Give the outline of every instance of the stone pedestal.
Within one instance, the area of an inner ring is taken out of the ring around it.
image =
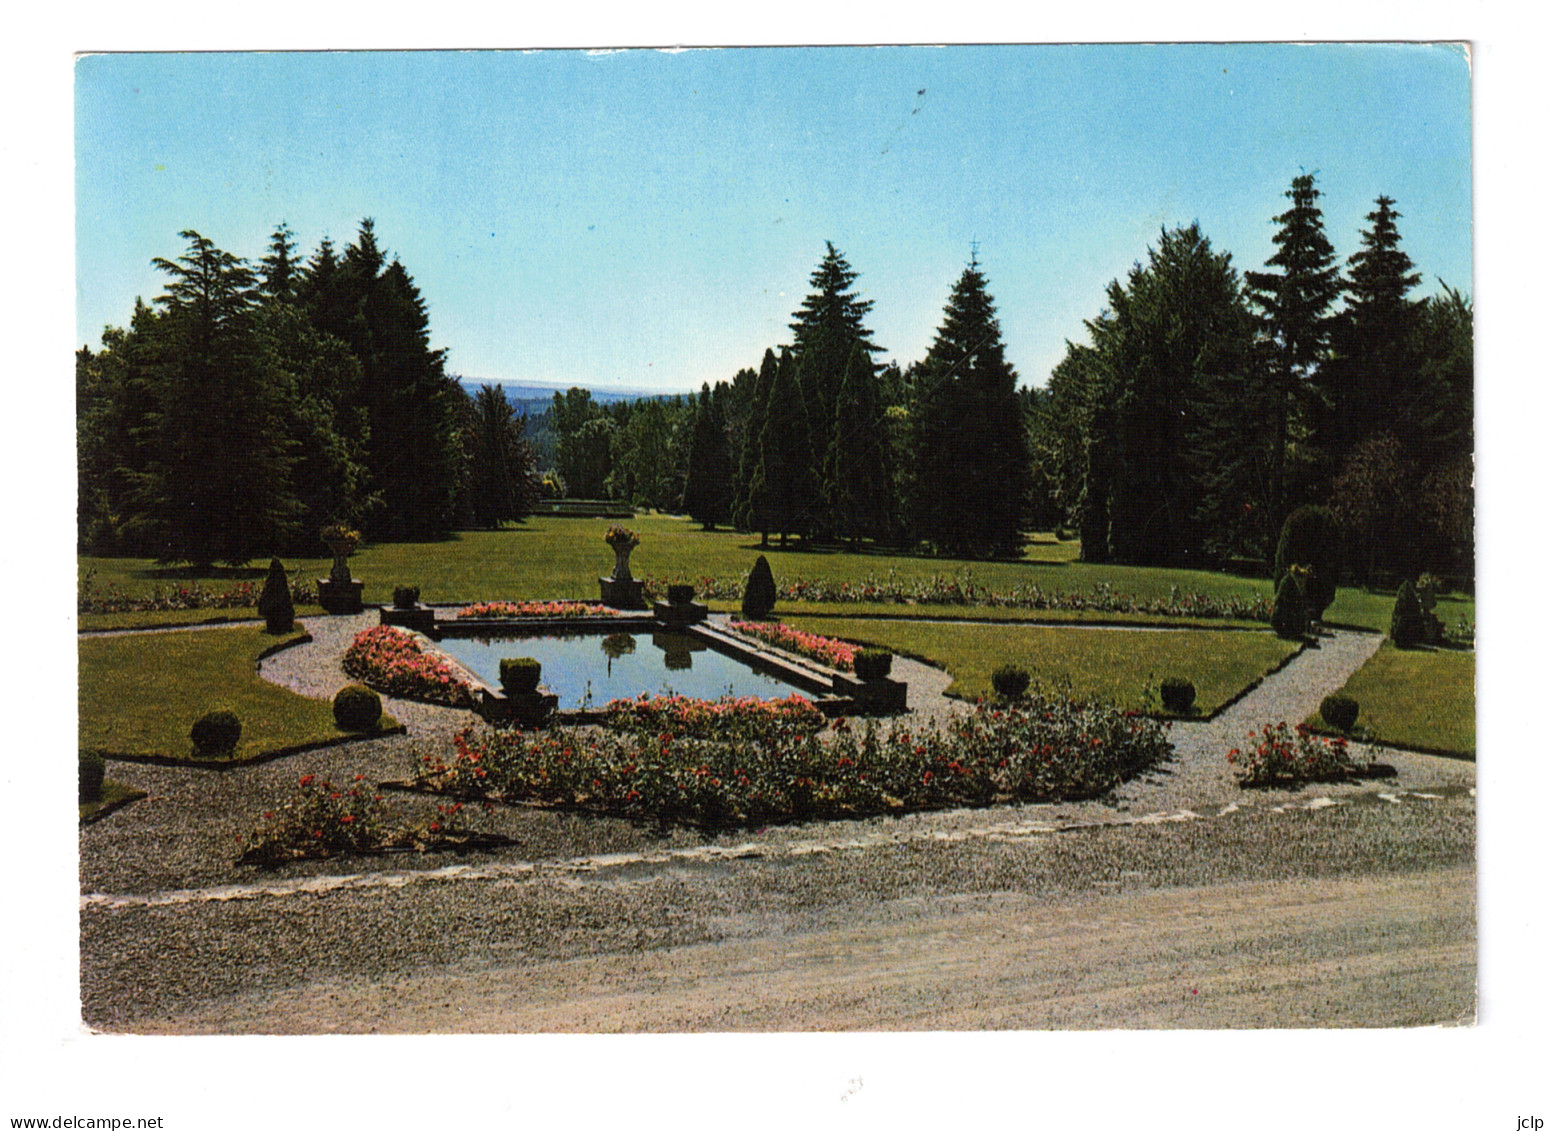
[[[542,726],[556,710],[559,701],[557,694],[536,690],[527,692],[504,693],[500,691],[482,691],[479,704],[479,712],[483,719],[494,725],[508,724],[524,729],[533,729]]]
[[[676,603],[663,601],[656,601],[653,606],[654,618],[667,628],[681,630],[689,626],[704,621],[708,614],[708,607],[704,604],[693,602]]]
[[[644,581],[629,578],[599,577],[601,602],[612,608],[627,610],[640,610],[647,608],[643,593]]]
[[[435,636],[435,610],[426,605],[418,603],[412,607],[384,606],[380,608],[380,625],[389,626],[405,627],[429,636]]]
[[[354,578],[348,581],[339,581],[321,577],[317,582],[319,602],[325,611],[333,615],[350,615],[363,612],[362,593],[364,582]]]
[[[875,715],[903,712],[907,709],[906,695],[907,685],[905,681],[884,678],[872,680],[859,680],[843,675],[835,675],[833,679],[833,689],[836,694],[850,697],[854,701],[856,714]]]

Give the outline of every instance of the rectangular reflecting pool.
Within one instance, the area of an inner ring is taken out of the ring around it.
[[[711,700],[727,694],[777,700],[803,691],[720,652],[696,636],[677,632],[622,632],[610,634],[586,633],[492,637],[445,636],[437,645],[493,688],[500,688],[500,659],[529,656],[542,663],[541,681],[557,694],[562,711],[604,706],[611,699],[636,697],[642,694],[674,694]]]

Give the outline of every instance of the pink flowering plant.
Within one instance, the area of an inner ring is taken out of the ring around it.
[[[1354,747],[1342,737],[1324,738],[1313,734],[1306,725],[1280,722],[1263,725],[1260,731],[1249,732],[1247,746],[1229,751],[1228,761],[1236,766],[1241,785],[1254,786],[1339,780],[1366,773],[1372,767],[1372,755],[1368,747]]]
[[[813,660],[839,671],[851,671],[858,647],[835,639],[806,632],[776,622],[753,622],[734,620],[728,626],[734,631],[759,640],[778,649]]]
[[[615,731],[654,735],[669,732],[684,736],[709,737],[767,733],[774,727],[790,726],[801,732],[818,730],[825,725],[825,717],[811,701],[796,693],[784,699],[769,700],[748,696],[726,696],[713,700],[695,699],[679,695],[643,695],[639,698],[611,700],[605,707],[605,725]]]
[[[632,719],[624,731],[561,728],[541,733],[466,729],[455,737],[451,754],[425,754],[417,768],[417,786],[463,798],[544,804],[636,819],[716,828],[864,816],[903,811],[1023,801],[1070,800],[1096,796],[1167,758],[1171,750],[1161,723],[1104,705],[1036,698],[1012,708],[979,707],[945,726],[854,724],[844,719],[817,730],[805,713],[776,711],[766,718],[747,712],[736,728],[702,729],[703,716],[691,711],[681,728],[674,710]],[[646,724],[655,716],[665,724],[659,732]]]
[[[459,707],[470,707],[475,703],[472,688],[444,660],[424,652],[416,636],[391,626],[381,626],[359,632],[346,652],[343,666],[347,674],[386,694]]]
[[[262,814],[260,822],[247,839],[237,863],[272,868],[292,861],[397,851],[425,852],[442,848],[462,848],[500,840],[471,832],[462,822],[463,803],[439,804],[435,815],[420,821],[408,821],[358,773],[348,785],[338,785],[309,773],[299,778],[296,795]]]
[[[579,618],[601,616],[616,616],[617,611],[607,606],[591,603],[572,601],[494,601],[474,604],[460,609],[454,616],[459,619]]]

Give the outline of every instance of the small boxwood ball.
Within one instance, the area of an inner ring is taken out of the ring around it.
[[[996,693],[1002,698],[1008,700],[1018,699],[1026,693],[1031,681],[1030,673],[1021,667],[1005,664],[994,670],[991,676],[991,682]]]
[[[375,727],[382,713],[381,699],[374,690],[358,684],[353,684],[341,689],[333,699],[333,712],[335,720],[341,728],[352,731],[366,731]]]
[[[507,695],[532,693],[538,686],[541,673],[541,665],[538,660],[530,657],[505,658],[500,661],[500,679],[503,690]]]
[[[1356,700],[1349,696],[1336,694],[1327,696],[1322,702],[1320,708],[1321,716],[1327,724],[1339,730],[1348,731],[1355,726],[1359,712],[1359,705]]]
[[[1170,677],[1162,682],[1160,693],[1162,705],[1169,711],[1176,714],[1186,714],[1191,711],[1197,691],[1191,681],[1178,677]]]
[[[241,735],[241,724],[237,716],[231,710],[215,710],[202,715],[192,726],[190,736],[196,752],[204,756],[224,756],[233,753]]]

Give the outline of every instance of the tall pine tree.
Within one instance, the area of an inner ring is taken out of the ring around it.
[[[825,479],[832,525],[836,535],[856,543],[861,537],[879,538],[890,530],[892,513],[889,431],[878,393],[874,364],[861,342],[855,348],[839,391],[825,468]]]
[[[1325,234],[1313,174],[1295,176],[1286,194],[1292,206],[1273,221],[1281,226],[1273,238],[1277,249],[1266,265],[1276,271],[1246,273],[1248,296],[1262,315],[1264,331],[1274,356],[1269,371],[1270,385],[1265,398],[1273,427],[1269,489],[1273,514],[1282,516],[1289,508],[1288,453],[1293,430],[1300,431],[1309,415],[1309,377],[1327,352],[1332,308],[1341,291],[1333,249]]]
[[[1012,554],[1021,546],[1020,526],[1029,489],[1030,464],[1025,425],[1016,391],[1016,373],[1005,359],[1001,333],[985,278],[974,257],[953,287],[941,327],[917,376],[917,399],[914,413],[915,509],[919,535],[945,553],[978,556]]]
[[[771,349],[766,349],[757,374],[751,395],[736,481],[733,517],[735,524],[741,529],[760,533],[763,548],[767,545],[770,528],[768,495],[762,463],[761,435],[765,424],[765,416],[776,376],[778,362]]]
[[[705,382],[696,404],[682,508],[694,520],[701,523],[705,530],[711,530],[718,524],[727,522],[732,491],[732,471],[721,402],[713,396],[710,388]]]
[[[1381,196],[1367,218],[1371,226],[1361,234],[1361,250],[1349,258],[1344,288],[1348,301],[1335,326],[1332,357],[1317,375],[1325,406],[1319,421],[1319,442],[1335,467],[1356,442],[1397,429],[1402,407],[1415,395],[1411,347],[1420,305],[1407,297],[1420,278],[1402,247],[1392,198]]]

